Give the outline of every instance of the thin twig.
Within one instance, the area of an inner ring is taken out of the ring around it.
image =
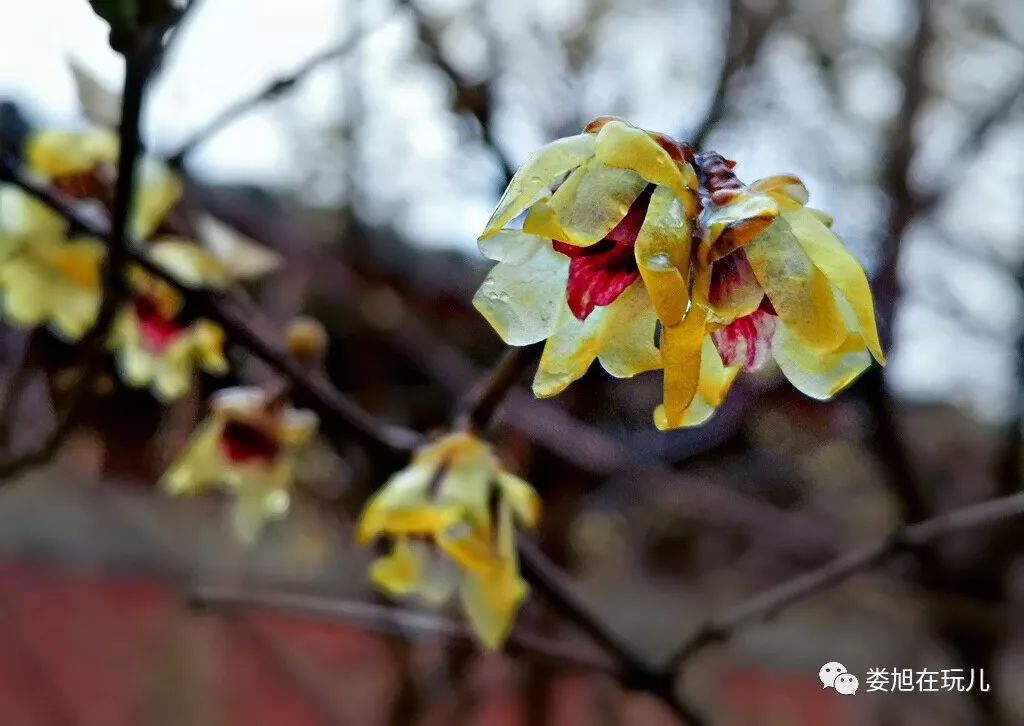
[[[414,449],[421,441],[419,434],[408,429],[382,424],[333,386],[322,374],[312,373],[287,353],[281,345],[256,332],[238,309],[239,305],[231,296],[213,291],[188,287],[140,252],[141,246],[129,239],[125,255],[130,262],[167,282],[183,296],[187,306],[220,325],[231,341],[245,348],[286,379],[291,384],[299,399],[311,406],[327,424],[334,424],[388,454],[404,454]],[[16,159],[3,156],[0,160],[0,178],[16,185],[67,219],[72,225],[91,236],[108,241],[111,234],[104,221],[84,215],[48,186],[31,179],[24,173]]]
[[[842,555],[821,567],[777,585],[705,622],[694,631],[671,659],[672,668],[681,669],[696,652],[713,643],[726,640],[742,626],[774,616],[787,607],[814,596],[851,577],[902,553],[915,551],[933,544],[947,536],[998,523],[1024,515],[1024,492],[963,507],[918,523],[901,526],[885,539]]]
[[[344,57],[356,48],[371,33],[384,25],[390,18],[384,16],[374,25],[367,29],[361,25],[357,27],[335,46],[323,50],[309,58],[291,73],[272,80],[256,92],[235,102],[190,135],[167,160],[172,167],[181,168],[189,154],[210,138],[258,106],[268,101],[279,97],[291,89],[308,75],[326,62]]]
[[[387,607],[370,603],[330,597],[278,592],[242,592],[226,588],[199,587],[189,594],[190,603],[198,607],[235,608],[253,608],[336,621],[367,631],[404,639],[438,639],[462,647],[476,647],[474,635],[464,626],[447,618],[429,613],[398,607]],[[506,646],[510,653],[539,659],[580,670],[616,674],[617,666],[599,653],[588,652],[570,644],[524,631],[520,628],[511,630]]]
[[[142,105],[149,76],[158,64],[162,47],[160,38],[163,29],[153,28],[140,34],[126,56],[126,73],[122,101],[116,186],[109,235],[104,235],[108,243],[102,278],[102,300],[95,322],[80,343],[85,353],[79,376],[68,396],[64,409],[50,433],[31,450],[16,455],[0,464],[0,477],[9,477],[26,468],[45,463],[58,451],[64,439],[77,424],[91,399],[95,376],[101,367],[107,337],[121,303],[127,294],[124,271],[130,256],[128,227],[135,193],[136,163],[142,148],[139,125]],[[4,163],[2,171],[8,170]]]
[[[542,343],[519,347],[510,347],[489,372],[469,393],[456,419],[455,428],[486,429],[493,419],[497,411],[524,373],[536,360],[542,348]]]

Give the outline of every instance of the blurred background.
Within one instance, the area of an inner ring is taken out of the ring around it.
[[[653,658],[664,657],[708,615],[888,532],[895,523],[1021,489],[1021,421],[1024,399],[1024,9],[1019,0],[528,0],[512,3],[463,0],[360,1],[197,0],[151,92],[143,124],[151,152],[168,156],[219,113],[333,47],[347,48],[194,147],[185,160],[189,200],[283,254],[286,267],[253,292],[272,319],[313,312],[332,332],[329,372],[338,386],[380,417],[425,431],[445,424],[455,402],[501,353],[501,343],[468,302],[487,269],[474,244],[512,169],[542,144],[609,113],[735,159],[743,181],[785,172],[799,174],[873,280],[890,362],[828,405],[803,398],[774,371],[741,378],[719,415],[699,429],[661,434],[649,422],[661,389],[658,375],[614,382],[598,368],[556,400],[537,402],[524,389],[509,397],[493,438],[507,460],[539,489],[547,506],[539,540],[615,627]],[[364,632],[344,617],[257,608],[189,608],[193,587],[315,594],[345,603],[378,602],[364,576],[369,557],[351,542],[359,506],[388,472],[354,443],[321,444],[305,461],[293,512],[250,551],[233,542],[219,498],[172,502],[154,484],[202,414],[204,395],[225,382],[206,380],[191,398],[170,408],[113,385],[47,465],[7,476],[0,491],[0,722],[7,724],[394,724],[672,724],[657,702],[625,692],[609,677],[522,657],[486,656],[458,644]],[[1017,618],[1024,595],[1019,523],[944,540],[930,561],[899,560],[811,598],[697,656],[686,669],[685,690],[716,725],[745,726],[1024,724],[1024,635]],[[122,84],[123,66],[85,0],[0,2],[0,140],[14,150],[29,128],[81,128],[102,117],[101,92],[80,92],[73,68],[113,93]],[[0,413],[4,444],[13,451],[32,446],[51,426],[75,352],[45,335],[2,328],[0,354],[5,387],[19,392]],[[984,669],[990,692],[868,693],[848,698],[821,687],[817,669],[832,660],[861,676],[871,668]],[[520,613],[519,628],[584,642],[536,597]]]

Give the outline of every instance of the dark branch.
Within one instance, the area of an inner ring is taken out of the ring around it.
[[[335,621],[367,631],[404,639],[439,639],[461,647],[475,648],[476,641],[468,628],[447,618],[426,612],[329,597],[277,592],[241,592],[224,588],[201,587],[189,594],[190,603],[198,607],[237,608],[254,608]],[[514,628],[505,644],[509,653],[538,659],[581,670],[617,674],[616,665],[598,653],[586,652],[572,645]]]
[[[710,644],[728,639],[739,627],[771,617],[787,607],[814,596],[843,581],[899,554],[921,550],[948,536],[995,524],[1024,515],[1024,492],[968,506],[920,522],[899,527],[886,539],[840,556],[823,566],[773,587],[707,621],[695,630],[671,660],[672,667],[680,670],[693,655]]]
[[[308,75],[325,63],[344,57],[354,50],[365,38],[368,32],[361,28],[357,28],[335,46],[324,50],[309,58],[291,73],[272,80],[255,93],[239,100],[229,106],[203,126],[191,134],[168,158],[168,162],[172,167],[179,168],[184,164],[186,158],[194,149],[250,111],[268,101],[279,97],[290,90]],[[371,31],[384,24],[386,20],[381,20],[377,25],[369,29]]]

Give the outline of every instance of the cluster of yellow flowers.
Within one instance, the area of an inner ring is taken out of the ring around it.
[[[554,396],[584,374],[596,357],[612,376],[629,377],[650,370],[663,370],[664,402],[655,412],[655,423],[663,430],[706,422],[722,402],[739,370],[756,370],[771,356],[797,389],[820,400],[833,397],[876,360],[884,364],[868,281],[861,266],[832,232],[828,215],[805,206],[809,193],[793,176],[775,176],[745,186],[733,172],[734,164],[713,152],[699,154],[663,135],[647,132],[606,116],[589,124],[581,134],[555,141],[539,151],[515,174],[480,239],[481,253],[498,262],[475,295],[474,304],[507,344],[520,345],[546,341],[533,386],[536,396]],[[506,226],[525,211],[521,230]]]
[[[68,234],[68,225],[59,215],[15,187],[0,187],[0,311],[6,320],[25,329],[43,326],[69,342],[81,338],[94,324],[100,306],[105,245],[99,240]],[[215,374],[223,373],[227,366],[223,354],[224,331],[206,319],[188,319],[183,313],[184,300],[171,286],[134,265],[127,273],[130,297],[118,311],[107,344],[116,357],[118,371],[128,386],[151,389],[162,401],[177,399],[189,390],[196,368]],[[187,224],[174,216],[182,195],[182,181],[157,159],[146,158],[141,161],[140,180],[129,224],[131,238],[144,247],[140,251],[184,282],[194,287],[221,288],[234,278],[235,261],[186,236]],[[109,213],[113,204],[118,138],[107,130],[74,131],[44,131],[30,137],[24,158],[30,171],[83,208]]]
[[[497,263],[473,298],[476,306],[506,343],[519,346],[546,340],[533,386],[536,396],[554,396],[584,374],[596,358],[613,377],[630,377],[653,369],[663,371],[665,397],[653,416],[660,429],[699,425],[722,403],[739,370],[756,370],[771,357],[799,391],[826,400],[847,386],[875,360],[884,364],[868,282],[861,267],[830,229],[831,218],[807,205],[808,190],[793,176],[774,176],[745,186],[735,175],[732,162],[713,152],[698,153],[671,139],[605,116],[590,123],[580,135],[557,140],[539,151],[515,174],[480,239],[481,252]],[[541,505],[536,491],[503,468],[488,443],[461,429],[424,444],[407,467],[391,477],[365,507],[357,535],[364,546],[385,539],[389,550],[372,565],[371,578],[386,593],[439,605],[456,595],[482,645],[496,649],[504,641],[527,590],[518,566],[517,530],[537,525]],[[286,513],[299,453],[317,434],[317,416],[291,407],[287,386],[225,388],[212,397],[210,416],[162,481],[169,492],[192,494],[215,485],[235,493],[234,525],[242,540],[253,542],[267,520]],[[0,187],[0,291],[3,316],[24,328],[45,325],[60,337],[75,341],[91,327],[99,307],[104,246],[99,240],[67,237],[64,220],[15,189]],[[131,298],[120,310],[109,341],[126,384],[149,387],[164,401],[187,391],[196,368],[222,372],[224,332],[210,321],[186,318],[176,289],[140,269],[128,270]],[[250,250],[193,240],[173,219],[182,184],[164,165],[147,158],[130,227],[150,258],[186,285],[216,289],[269,269]],[[109,210],[118,140],[106,132],[39,134],[28,145],[27,164],[66,195]],[[299,359],[322,356],[327,335],[319,324],[308,320],[289,329],[289,347]],[[507,226],[524,214],[520,229]]]

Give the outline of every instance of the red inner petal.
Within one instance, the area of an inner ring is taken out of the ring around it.
[[[182,333],[183,327],[173,320],[163,317],[156,302],[147,296],[141,295],[134,299],[133,304],[136,317],[138,321],[141,340],[144,347],[152,352],[161,353]]]
[[[745,371],[756,371],[767,359],[771,352],[771,342],[777,319],[766,296],[760,308],[749,315],[740,318],[710,335],[726,366],[742,366]]]
[[[280,452],[280,446],[277,441],[263,430],[246,422],[234,420],[229,420],[224,426],[219,441],[221,451],[232,462],[237,464],[266,465],[272,462]]]
[[[601,241],[586,247],[578,247],[556,240],[552,242],[554,250],[571,258],[566,291],[569,308],[579,320],[585,320],[596,307],[610,305],[639,275],[633,249],[638,234],[643,224],[654,187],[650,184],[636,199],[623,219]]]

